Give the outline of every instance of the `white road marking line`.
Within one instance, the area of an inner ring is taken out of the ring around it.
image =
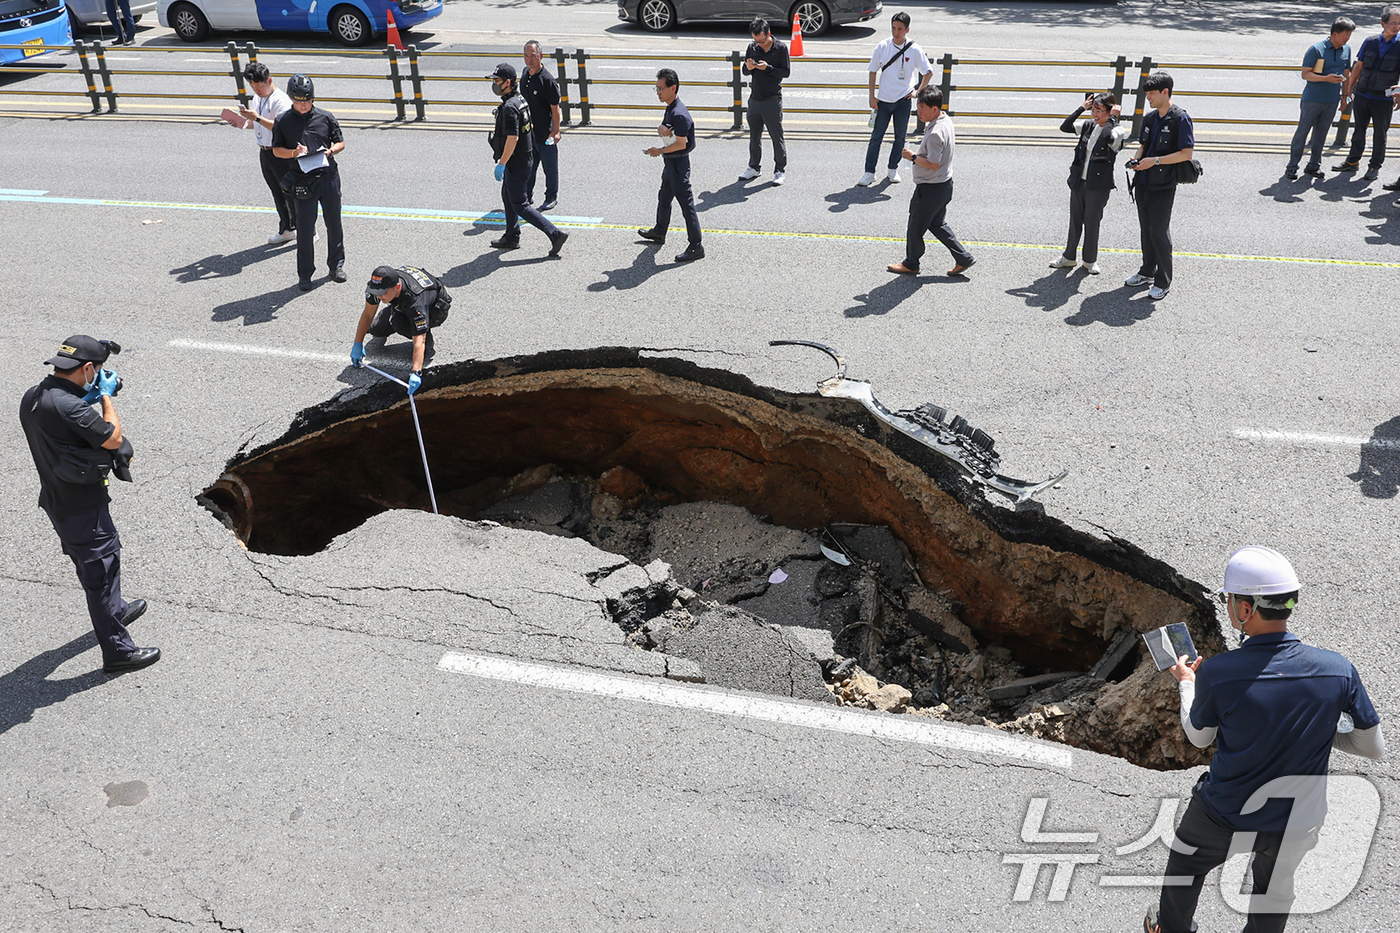
[[[9,195],[25,197],[40,197],[48,194],[48,190],[24,189],[12,189],[0,188],[0,195]]]
[[[214,342],[206,342],[183,339],[173,339],[168,342],[168,346],[194,350],[233,353],[245,355],[257,355],[338,362],[348,363],[348,355],[286,349]]]
[[[1354,436],[1314,434],[1297,432],[1265,431],[1246,429],[1235,429],[1232,433],[1236,438],[1248,440],[1259,440],[1306,445],[1362,447],[1384,450],[1400,450],[1400,438],[1381,438]]]
[[[726,693],[713,689],[639,680],[448,651],[438,664],[440,670],[514,683],[629,700],[857,735],[1002,756],[1067,769],[1072,766],[1072,752],[1065,748],[987,730],[955,726],[926,719],[818,706]]]

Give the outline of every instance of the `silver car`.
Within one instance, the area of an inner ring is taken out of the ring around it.
[[[110,27],[110,22],[107,17],[105,0],[66,0],[72,31],[75,36],[86,27]],[[156,0],[131,0],[130,7],[133,20],[139,22],[143,14],[154,13],[156,9]]]
[[[830,26],[867,21],[882,11],[882,0],[756,0],[618,0],[618,15],[622,21],[639,23],[646,29],[659,32],[669,30],[681,23],[712,21],[749,22],[758,17],[768,20],[775,35],[781,36],[788,32],[794,16],[798,17],[804,35],[819,35],[827,31]]]

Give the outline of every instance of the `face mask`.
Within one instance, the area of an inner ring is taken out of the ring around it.
[[[94,389],[97,383],[98,373],[96,367],[94,367],[92,379],[84,383],[84,388],[85,392],[89,392]]]
[[[492,90],[495,95],[499,97],[505,96],[505,90],[503,86],[498,84],[493,83]]]

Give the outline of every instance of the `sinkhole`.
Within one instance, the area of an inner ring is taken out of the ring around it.
[[[1080,532],[1037,507],[1013,508],[976,486],[949,460],[873,416],[855,400],[774,391],[733,373],[625,348],[603,348],[435,366],[415,400],[440,512],[466,519],[488,518],[582,538],[643,564],[659,524],[684,512],[683,535],[704,543],[707,513],[730,520],[743,511],[762,527],[795,535],[787,565],[807,595],[788,603],[786,622],[827,631],[832,650],[816,658],[833,700],[1035,735],[1165,770],[1201,765],[1210,758],[1181,735],[1175,683],[1152,665],[1138,634],[1172,622],[1185,622],[1204,654],[1224,650],[1213,608],[1203,588],[1126,541]],[[385,383],[347,391],[301,413],[280,439],[235,456],[201,498],[250,550],[283,555],[310,555],[382,511],[431,508],[417,438],[403,389]],[[686,564],[671,591],[615,608],[621,637],[644,650],[667,650],[653,623],[677,592],[763,615],[772,566],[731,554],[711,568]],[[525,517],[506,506],[548,493],[549,507]],[[814,541],[844,555],[846,567],[823,557]]]

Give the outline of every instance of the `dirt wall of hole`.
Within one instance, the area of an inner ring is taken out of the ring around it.
[[[888,428],[853,402],[765,390],[732,374],[614,351],[603,366],[578,366],[584,353],[465,366],[436,374],[438,384],[416,398],[441,511],[469,518],[488,504],[498,480],[545,462],[592,477],[624,465],[673,501],[725,500],[790,527],[812,529],[837,521],[888,525],[910,550],[924,585],[946,596],[979,639],[1005,646],[1017,659],[1042,670],[1088,670],[1124,627],[1141,632],[1172,622],[1186,622],[1205,651],[1220,651],[1219,634],[1203,589],[1125,542],[1093,538],[1035,510],[1015,511],[988,501],[938,456]],[[212,499],[231,516],[250,549],[307,554],[380,510],[429,507],[413,424],[399,391],[371,391],[306,412],[283,439],[230,463],[225,477],[208,490]],[[1115,754],[1159,741],[1167,757],[1186,765],[1204,760],[1175,727],[1176,697],[1170,678],[1140,670],[1123,683],[1105,687],[1102,701],[1064,724],[1064,740]]]

